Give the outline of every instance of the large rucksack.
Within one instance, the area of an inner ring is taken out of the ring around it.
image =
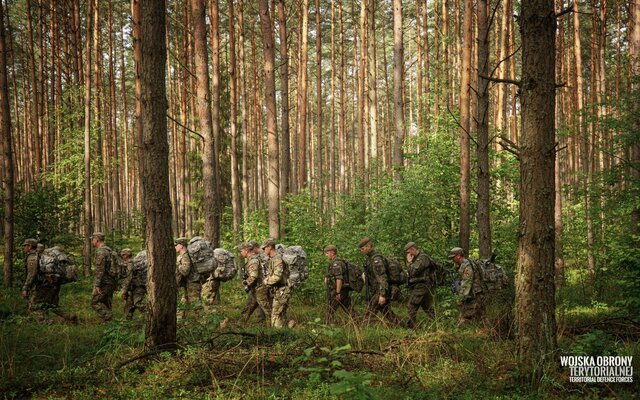
[[[283,262],[289,267],[289,277],[288,284],[294,287],[299,285],[306,280],[309,274],[309,270],[307,262],[307,257],[306,253],[301,246],[295,245],[284,248],[282,255]]]
[[[187,247],[187,250],[192,263],[196,268],[201,277],[205,277],[213,272],[217,266],[217,262],[214,256],[214,249],[211,243],[205,239],[199,236],[191,238]]]
[[[399,285],[407,283],[406,274],[403,269],[401,264],[395,259],[390,257],[386,257],[387,267],[387,273],[389,281],[389,284],[395,285]]]
[[[493,253],[490,259],[481,259],[474,263],[478,267],[483,285],[483,289],[489,292],[498,291],[511,285],[511,283],[509,278],[503,267],[495,263],[495,260],[498,254]]]
[[[357,292],[360,292],[364,286],[364,281],[362,277],[363,275],[363,270],[355,264],[348,261],[344,260],[346,267],[346,282],[349,288],[350,289]]]
[[[233,254],[226,250],[222,248],[216,248],[214,251],[214,256],[217,266],[213,272],[213,278],[220,281],[225,282],[234,278],[237,273],[238,269]]]
[[[136,286],[146,286],[147,282],[147,272],[148,268],[146,250],[142,250],[131,260],[133,267],[132,274],[131,283]]]
[[[71,256],[58,247],[57,246],[47,249],[45,249],[38,259],[39,265],[39,270],[47,279],[52,280],[60,284],[64,284],[77,281],[78,279],[77,269]]]

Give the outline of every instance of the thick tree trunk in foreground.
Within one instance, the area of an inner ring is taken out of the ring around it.
[[[555,361],[556,339],[554,263],[555,251],[554,208],[554,189],[555,133],[554,119],[555,99],[555,35],[556,23],[553,0],[532,0],[523,3],[520,24],[523,64],[521,91],[522,100],[522,139],[520,149],[520,166],[521,185],[520,220],[517,253],[516,307],[519,356],[523,364],[527,367],[535,380],[545,372],[543,367]]]
[[[176,285],[174,276],[175,266],[175,252],[172,245],[171,213],[168,163],[169,151],[167,131],[167,105],[165,81],[166,67],[166,9],[162,0],[145,0],[134,4],[139,6],[140,40],[137,44],[141,52],[136,76],[140,81],[140,113],[139,117],[140,137],[140,179],[142,186],[142,202],[145,221],[145,239],[148,263],[148,315],[145,336],[145,348],[150,349],[174,349],[176,345]]]

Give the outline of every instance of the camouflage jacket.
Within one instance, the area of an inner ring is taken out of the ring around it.
[[[430,287],[435,286],[436,282],[437,264],[428,256],[425,253],[419,252],[414,258],[407,269],[408,281],[408,286],[413,286],[419,284],[425,284]]]
[[[367,256],[367,259],[365,263],[365,268],[366,284],[371,296],[378,294],[386,298],[390,298],[390,287],[388,279],[387,268],[386,261],[382,255],[372,250]]]
[[[110,274],[111,263],[114,262],[111,255],[112,251],[106,244],[96,249],[94,259],[95,274],[94,283],[94,287],[99,287],[103,285],[115,285],[117,281],[117,277]]]
[[[267,274],[265,278],[265,283],[267,286],[280,287],[286,285],[289,279],[289,269],[287,265],[283,262],[281,255],[278,253],[270,258],[267,270]]]
[[[328,266],[326,270],[325,276],[327,284],[327,288],[332,291],[336,292],[336,280],[343,280],[343,288],[348,278],[347,273],[348,275],[347,267],[344,261],[336,257],[331,262]]]
[[[200,282],[200,275],[197,270],[197,268],[193,267],[191,259],[188,253],[186,252],[183,254],[179,254],[177,258],[177,265],[176,276],[177,280],[184,281],[187,283]]]
[[[145,271],[135,270],[134,262],[131,260],[126,261],[127,267],[127,275],[123,281],[122,290],[125,292],[131,291],[136,288],[141,287],[146,287],[146,273],[143,277],[142,274]]]
[[[27,255],[25,259],[25,264],[26,276],[24,284],[21,290],[30,290],[32,286],[36,283],[38,276],[39,271],[38,258],[37,252],[35,250],[31,250]]]
[[[249,255],[247,263],[245,267],[246,272],[247,276],[245,280],[250,288],[254,288],[262,285],[262,282],[264,278],[262,264],[261,255],[255,254],[256,253]]]
[[[458,293],[462,301],[468,300],[474,297],[483,291],[481,277],[476,268],[473,261],[465,258],[459,267],[458,272],[461,277],[460,289]]]

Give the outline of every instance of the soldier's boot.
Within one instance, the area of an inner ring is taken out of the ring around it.
[[[78,318],[76,314],[66,312],[62,310],[58,309],[51,310],[57,315],[65,320],[65,321],[74,325],[78,325]]]
[[[111,321],[112,319],[112,313],[110,309],[103,303],[96,303],[92,304],[93,309],[95,310],[105,323]]]

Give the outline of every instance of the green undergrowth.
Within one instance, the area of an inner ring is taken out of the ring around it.
[[[243,305],[244,295],[234,281],[223,286],[221,303],[201,318],[187,318],[178,320],[178,350],[174,353],[149,354],[144,351],[144,315],[138,315],[131,321],[123,320],[121,299],[114,297],[114,321],[102,325],[89,306],[91,281],[85,280],[63,287],[61,307],[79,314],[81,324],[74,326],[55,319],[52,325],[38,325],[27,315],[25,302],[19,297],[18,289],[2,290],[0,301],[0,391],[4,398],[68,398],[81,399],[110,398],[163,399],[167,398],[196,399],[384,399],[571,398],[632,397],[637,385],[595,386],[568,383],[567,371],[548,372],[540,381],[530,382],[518,369],[516,344],[512,336],[498,337],[491,329],[475,327],[456,328],[453,299],[442,288],[434,320],[420,313],[418,329],[389,328],[380,322],[364,327],[341,315],[336,326],[322,323],[322,311],[316,300],[295,296],[288,316],[297,323],[293,329],[273,330],[251,323],[242,327],[234,323]],[[638,341],[620,338],[604,330],[570,332],[568,328],[560,335],[560,353],[566,354],[639,355]],[[395,305],[399,317],[407,316],[403,306]],[[363,300],[356,297],[356,308],[362,314]]]

